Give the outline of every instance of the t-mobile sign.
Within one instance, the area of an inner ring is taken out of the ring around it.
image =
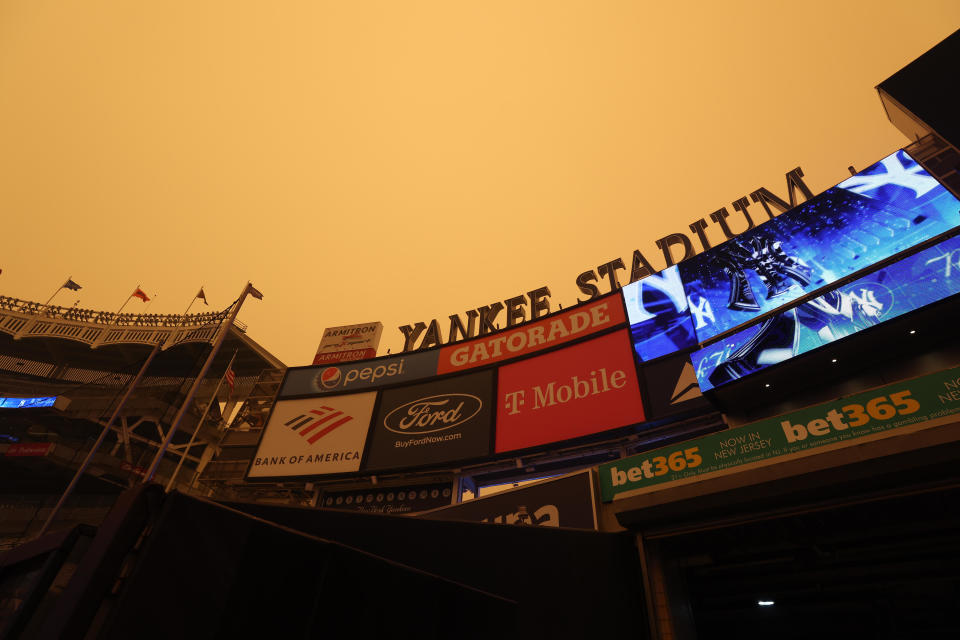
[[[645,418],[631,347],[626,331],[619,331],[578,345],[503,367],[499,370],[498,387],[498,404],[495,449],[497,453],[533,447],[583,436],[640,422]]]

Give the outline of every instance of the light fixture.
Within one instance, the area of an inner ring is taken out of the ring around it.
[[[916,330],[911,330],[908,332],[912,335],[916,333]]]
[[[758,606],[772,606],[774,605],[774,601],[770,600],[758,600],[757,602]]]
[[[837,361],[836,357],[835,359],[834,357],[831,361],[832,363],[836,363]]]
[[[765,386],[765,388],[770,388],[771,385],[768,383],[766,383]]]

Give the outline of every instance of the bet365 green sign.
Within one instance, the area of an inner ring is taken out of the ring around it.
[[[618,497],[648,492],[650,487],[763,461],[775,462],[779,457],[813,454],[818,449],[832,445],[842,447],[868,436],[889,432],[915,424],[960,412],[960,367],[890,385],[805,409],[601,465],[599,473],[602,500],[607,503]]]

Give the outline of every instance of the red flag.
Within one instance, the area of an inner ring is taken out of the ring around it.
[[[203,300],[204,304],[208,306],[210,305],[207,301],[203,288],[201,286],[201,288],[198,293],[195,297],[196,298]]]
[[[248,283],[247,287],[247,292],[253,297],[261,301],[264,295],[258,290],[250,283]]]
[[[133,293],[132,296],[140,299],[145,302],[149,301],[150,299],[144,291],[138,287]]]

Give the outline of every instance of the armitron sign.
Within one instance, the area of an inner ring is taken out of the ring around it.
[[[314,365],[367,359],[375,357],[383,329],[382,322],[369,323],[326,328],[313,361]]]

